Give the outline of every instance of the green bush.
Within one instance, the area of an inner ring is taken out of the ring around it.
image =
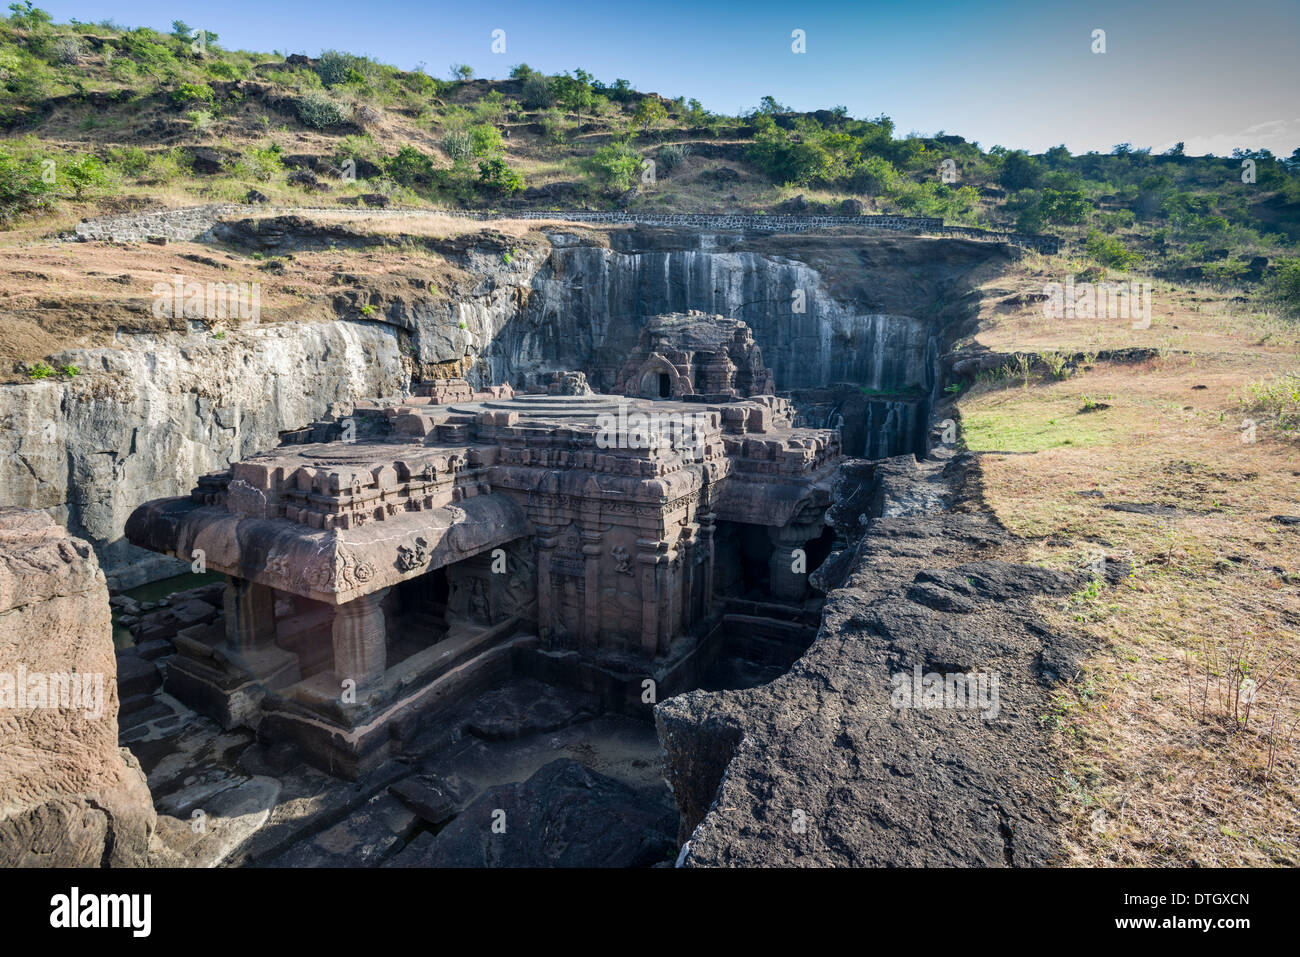
[[[346,84],[361,84],[366,82],[366,71],[369,64],[366,58],[333,50],[327,50],[322,53],[315,69],[323,85],[328,88]]]
[[[1112,268],[1127,270],[1143,258],[1140,252],[1128,249],[1117,239],[1105,236],[1093,229],[1088,234],[1085,245],[1090,256],[1103,265]]]
[[[488,124],[480,124],[471,127],[468,132],[470,138],[472,155],[477,156],[485,156],[503,151],[503,143],[501,135],[497,128]]]
[[[410,145],[403,145],[395,156],[386,161],[385,168],[388,176],[401,185],[409,187],[426,184],[432,180],[434,175],[434,167],[430,157]]]
[[[1281,258],[1275,262],[1268,279],[1267,288],[1270,295],[1290,313],[1300,315],[1300,258]]]
[[[867,156],[854,167],[849,179],[849,185],[853,192],[871,195],[879,195],[887,193],[893,189],[898,177],[897,171],[888,160],[880,156]]]
[[[178,104],[205,103],[210,104],[214,102],[215,95],[211,87],[205,84],[183,83],[171,93],[171,100]]]
[[[133,176],[138,176],[146,172],[150,166],[150,157],[144,149],[134,146],[117,146],[108,148],[107,155],[109,164],[115,167],[123,174]]]
[[[605,188],[620,193],[625,192],[633,186],[636,181],[642,165],[642,158],[637,152],[625,143],[613,143],[600,148],[585,164],[587,168]]]
[[[1005,154],[999,176],[1000,186],[1010,191],[1014,191],[1032,188],[1037,185],[1041,175],[1039,164],[1024,151],[1016,151]]]
[[[473,140],[469,131],[461,127],[451,127],[446,129],[441,140],[442,149],[454,163],[460,163],[467,162],[474,154],[474,147]]]
[[[1057,225],[1078,225],[1084,222],[1092,206],[1081,191],[1073,189],[1061,190],[1046,187],[1041,193],[1039,199],[1039,208],[1044,221]]]
[[[521,190],[524,185],[523,176],[508,165],[504,159],[498,156],[479,163],[479,182],[484,188],[494,191],[508,194]]]
[[[521,103],[527,109],[532,110],[545,109],[554,105],[556,101],[555,91],[549,78],[539,73],[531,73],[525,78],[522,86]]]
[[[328,129],[343,125],[348,117],[343,106],[321,91],[311,91],[297,100],[297,110],[299,118],[304,125],[316,129]]]
[[[93,155],[84,155],[62,160],[57,165],[59,179],[72,189],[75,198],[80,199],[88,190],[106,187],[109,183],[108,171],[103,162]]]
[[[670,173],[684,162],[690,151],[688,146],[679,144],[667,144],[658,151],[658,161],[659,169],[666,175]]]
[[[267,182],[279,176],[283,171],[282,151],[278,144],[272,143],[264,147],[250,149],[243,163],[244,171],[250,178],[263,182]]]
[[[0,146],[0,221],[6,221],[25,212],[49,205],[56,195],[54,185],[44,175],[40,159],[33,155],[21,155]]]

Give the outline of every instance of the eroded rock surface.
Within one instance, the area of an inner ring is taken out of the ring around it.
[[[491,788],[474,801],[454,821],[434,837],[418,838],[393,860],[393,866],[520,867],[648,867],[672,857],[674,817],[670,807],[657,806],[624,783],[590,770],[572,759],[558,759],[545,765],[525,781]]]
[[[668,774],[682,812],[682,866],[1031,866],[1049,864],[1058,856],[1053,785],[1055,771],[1040,724],[1054,682],[1071,677],[1083,644],[1068,636],[1055,636],[1035,621],[1034,597],[1065,594],[1081,584],[1075,576],[1014,563],[1015,541],[979,506],[977,467],[968,455],[919,465],[908,457],[877,465],[880,498],[864,535],[826,563],[828,597],[817,641],[787,675],[762,688],[714,693],[697,691],[666,700],[655,711]],[[984,675],[997,681],[992,707],[900,707],[895,676],[908,683],[926,673]],[[846,467],[841,489],[847,507],[831,511],[847,529],[859,527],[864,484]]]
[[[72,537],[47,514],[29,509],[0,508],[0,866],[138,866],[146,863],[155,814],[143,773],[131,752],[118,748],[118,699],[107,587],[90,544]]]

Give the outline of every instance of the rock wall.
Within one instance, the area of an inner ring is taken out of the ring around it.
[[[70,536],[46,513],[26,509],[0,508],[0,866],[139,866],[146,863],[156,817],[144,775],[131,753],[118,747],[118,697],[107,588],[90,544]],[[53,698],[49,693],[54,675],[60,683]]]
[[[519,316],[495,324],[480,363],[484,379],[524,385],[533,377],[569,368],[584,368],[595,389],[610,390],[625,359],[635,349],[642,327],[650,316],[695,310],[742,320],[749,325],[780,390],[819,386],[833,382],[851,382],[876,391],[931,390],[935,371],[929,357],[934,322],[926,317],[873,312],[833,295],[820,272],[804,263],[752,251],[714,251],[704,248],[662,250],[635,248],[635,237],[628,237],[621,249],[579,244],[558,246],[533,279],[525,307]]]
[[[83,371],[75,378],[2,387],[0,396],[0,503],[45,509],[71,530],[93,541],[111,585],[126,588],[182,570],[180,563],[133,547],[121,536],[125,520],[141,501],[187,493],[201,475],[278,444],[280,433],[304,427],[323,417],[333,403],[349,403],[360,397],[398,394],[405,387],[395,330],[378,324],[326,322],[232,329],[221,341],[204,332],[183,335],[122,337],[120,348],[66,351],[54,361],[75,364]]]

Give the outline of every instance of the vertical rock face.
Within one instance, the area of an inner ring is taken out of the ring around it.
[[[224,341],[205,334],[125,337],[122,348],[63,352],[58,361],[77,365],[83,372],[78,378],[2,387],[0,401],[0,503],[44,509],[94,544],[106,574],[116,588],[126,588],[183,570],[176,562],[133,547],[121,537],[126,517],[144,500],[189,492],[199,476],[276,445],[282,432],[301,428],[324,416],[332,403],[400,391],[404,383],[394,329],[378,325],[328,321],[232,331]]]
[[[504,323],[484,351],[486,379],[516,383],[534,371],[584,367],[598,390],[610,390],[625,358],[635,349],[642,328],[651,316],[697,310],[747,322],[780,390],[850,382],[878,391],[929,390],[933,375],[927,360],[931,324],[915,316],[879,313],[839,299],[830,292],[821,273],[806,264],[749,251],[615,249],[585,246],[558,246],[534,278],[526,306],[518,317]]]
[[[149,840],[156,818],[144,775],[129,751],[118,748],[116,668],[105,580],[90,544],[68,535],[47,513],[26,509],[0,508],[0,866],[140,866],[147,862]]]

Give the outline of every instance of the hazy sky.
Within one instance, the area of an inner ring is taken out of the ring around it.
[[[1126,142],[1161,150],[1182,139],[1189,153],[1229,153],[1233,147],[1266,148],[1288,156],[1300,143],[1300,0],[1093,2],[829,2],[576,0],[572,2],[399,2],[395,0],[223,0],[138,0],[38,2],[61,22],[74,18],[167,30],[173,18],[217,32],[224,47],[314,55],[332,47],[445,77],[452,62],[468,62],[480,76],[503,77],[521,60],[549,74],[581,67],[608,83],[621,76],[639,90],[697,98],[715,112],[736,113],[754,107],[765,94],[802,111],[844,105],[853,116],[891,115],[899,132],[956,132],[987,147],[996,144],[1038,152],[1062,142],[1076,153]],[[798,28],[806,35],[806,53],[793,53],[791,34]],[[505,54],[492,53],[492,31],[505,30]],[[1092,53],[1092,32],[1105,30],[1106,53]]]

